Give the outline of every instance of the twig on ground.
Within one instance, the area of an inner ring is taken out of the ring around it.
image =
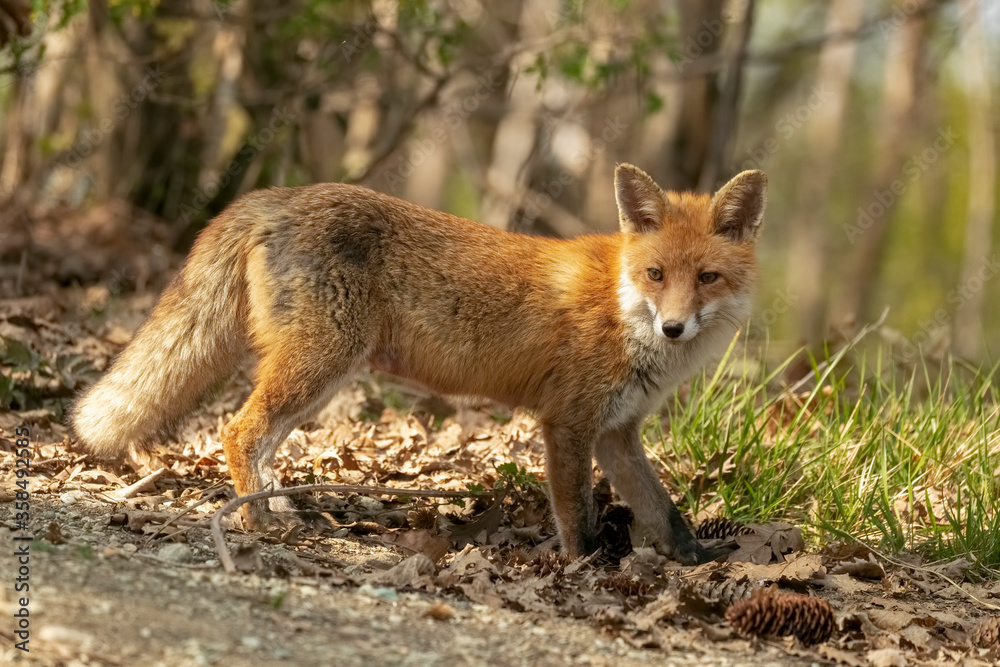
[[[878,557],[895,566],[932,575],[941,579],[956,589],[961,593],[977,603],[988,609],[995,610],[1000,610],[1000,606],[987,602],[964,588],[958,583],[946,575],[934,569],[929,567],[912,564],[888,555],[865,543],[852,535],[847,536],[859,543]]]
[[[159,468],[131,485],[108,493],[103,495],[109,498],[118,501],[125,500],[137,495],[152,485],[167,472],[167,468]]]
[[[207,489],[202,498],[194,503],[188,506],[181,512],[173,516],[161,526],[159,528],[156,533],[151,534],[143,544],[143,548],[147,547],[151,541],[155,539],[162,534],[165,529],[184,516],[198,507],[212,499],[221,493],[226,487],[225,482],[220,481]]]
[[[403,496],[419,498],[439,498],[492,497],[493,493],[474,494],[468,491],[458,491],[407,489],[388,487],[374,487],[355,485],[312,484],[288,488],[271,489],[233,498],[214,513],[211,522],[211,533],[220,562],[227,573],[232,574],[237,571],[225,541],[225,534],[221,523],[223,518],[247,502],[275,497],[281,497],[314,492],[349,493]]]
[[[137,496],[129,498],[124,501],[127,507],[135,509],[143,505],[147,505],[154,508],[164,503],[173,500],[164,494],[157,494],[155,495],[149,495]]]

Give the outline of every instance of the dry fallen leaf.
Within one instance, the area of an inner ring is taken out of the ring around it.
[[[899,649],[888,647],[886,648],[869,651],[866,655],[867,663],[873,667],[907,667],[908,663],[904,655]]]
[[[244,573],[249,573],[260,572],[264,567],[263,561],[260,551],[260,543],[255,542],[237,544],[232,548],[231,555],[237,571]]]
[[[856,577],[869,579],[880,580],[885,577],[885,570],[882,564],[876,560],[874,554],[869,553],[866,558],[856,558],[849,560],[839,562],[831,566],[830,571],[835,574],[848,574]]]
[[[914,620],[914,615],[904,611],[881,609],[876,608],[867,610],[867,615],[869,619],[875,626],[881,630],[894,633],[909,625]]]
[[[828,574],[825,578],[824,585],[841,592],[846,595],[853,595],[861,593],[877,591],[878,589],[877,585],[867,580],[857,578],[847,574]]]
[[[388,570],[374,574],[372,583],[398,588],[407,586],[416,587],[420,579],[425,578],[429,582],[436,569],[433,561],[423,554],[417,553],[403,560]]]
[[[481,572],[495,572],[495,567],[483,554],[482,550],[472,545],[467,545],[460,553],[455,556],[450,564],[439,575],[439,581],[441,585],[446,587],[458,584],[461,579],[475,575]]]
[[[419,529],[397,531],[383,536],[383,542],[406,549],[407,551],[421,554],[436,563],[451,549],[451,540],[431,530]]]
[[[735,577],[744,577],[757,582],[793,582],[797,583],[810,582],[815,579],[825,577],[826,569],[820,556],[816,554],[801,554],[787,562],[772,563],[763,565],[751,563],[734,563],[728,564],[728,572]]]

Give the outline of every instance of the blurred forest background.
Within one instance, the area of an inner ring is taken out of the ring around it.
[[[890,308],[882,334],[903,354],[952,352],[974,361],[994,360],[1000,345],[997,167],[1000,112],[1000,0],[602,0],[295,0],[271,3],[242,0],[0,0],[0,247],[5,295],[33,290],[26,244],[63,243],[57,276],[65,285],[111,280],[117,289],[139,289],[160,279],[172,251],[185,251],[202,225],[240,194],[253,188],[330,181],[355,181],[417,202],[518,231],[566,237],[617,228],[611,175],[616,161],[634,162],[667,188],[711,191],[741,169],[762,168],[771,182],[762,252],[763,279],[751,335],[797,346],[841,339]],[[147,269],[120,269],[111,277],[87,269],[103,225],[117,234],[146,218],[166,221],[165,230],[141,249]],[[58,225],[80,211],[106,211],[75,227]]]

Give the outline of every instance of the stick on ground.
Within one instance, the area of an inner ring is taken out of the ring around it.
[[[271,489],[233,498],[213,514],[211,522],[211,533],[220,562],[226,572],[231,574],[237,571],[225,541],[225,533],[221,523],[222,519],[244,504],[256,500],[315,492],[348,493],[438,498],[492,497],[492,493],[475,494],[465,491],[406,489],[387,487],[374,487],[355,485],[312,484],[286,488]]]

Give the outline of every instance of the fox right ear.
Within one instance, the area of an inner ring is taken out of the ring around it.
[[[667,203],[663,193],[650,176],[640,169],[630,164],[622,163],[615,168],[615,190],[620,219],[620,227],[623,232],[636,233],[652,231],[661,228],[667,212]]]
[[[716,193],[712,201],[713,226],[715,233],[720,234],[737,243],[749,241],[756,238],[762,222],[767,198],[767,179],[764,173],[758,170],[749,170],[739,173],[734,177]]]

